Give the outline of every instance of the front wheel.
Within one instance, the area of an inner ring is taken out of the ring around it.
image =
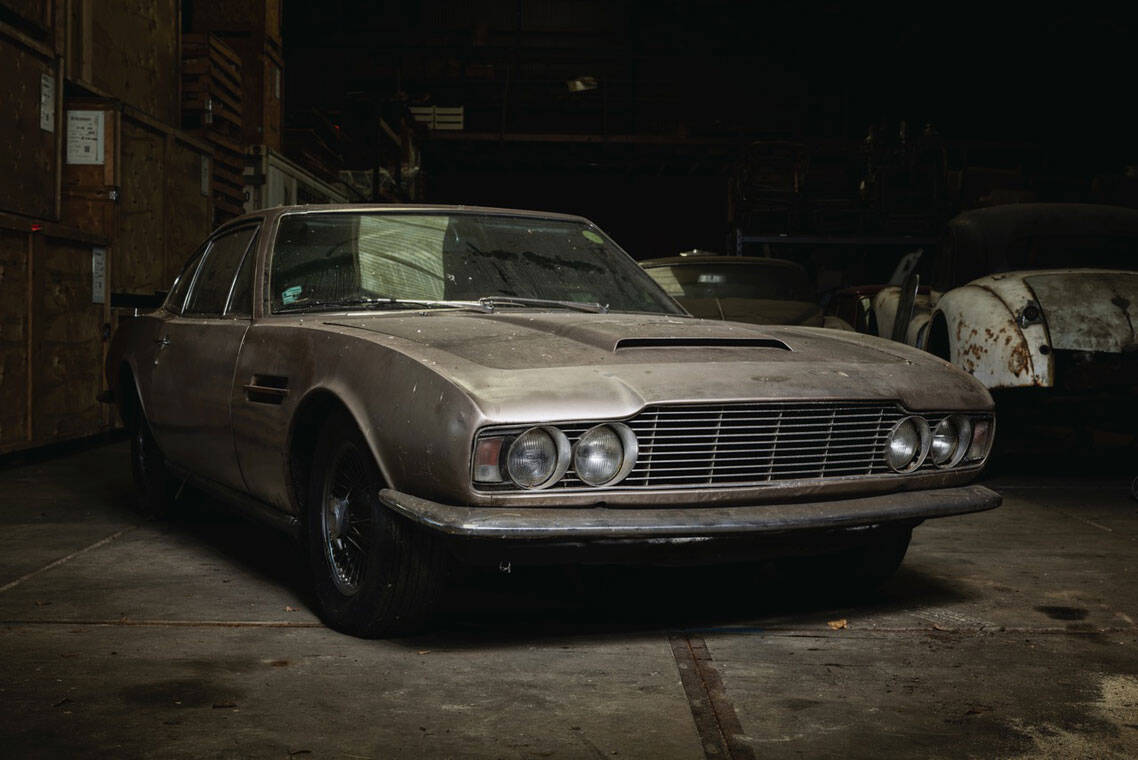
[[[308,493],[306,523],[308,549],[321,616],[330,627],[362,638],[409,634],[421,628],[435,605],[441,590],[445,565],[445,551],[436,538],[384,506],[377,497],[383,482],[371,452],[353,420],[345,413],[338,413],[324,426],[317,446]]]
[[[810,590],[840,596],[856,596],[874,590],[894,575],[901,565],[910,543],[912,527],[873,527],[863,543],[856,546],[819,556],[786,558],[778,564],[789,579],[805,585]]]

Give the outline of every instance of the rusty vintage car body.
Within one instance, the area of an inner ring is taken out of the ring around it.
[[[107,375],[132,438],[132,460],[143,503],[161,511],[185,479],[302,538],[308,551],[322,617],[335,628],[361,635],[389,635],[423,624],[453,559],[515,563],[612,560],[719,561],[787,552],[820,554],[840,564],[833,582],[880,580],[892,573],[905,553],[912,527],[929,518],[993,508],[1000,497],[972,482],[984,464],[994,431],[991,396],[973,379],[929,354],[867,336],[803,327],[770,327],[694,319],[682,311],[600,230],[580,217],[505,210],[423,206],[282,207],[241,217],[217,230],[190,261],[161,309],[123,323],[108,352]]]
[[[904,286],[884,288],[874,296],[873,310],[879,334],[929,350],[972,374],[990,389],[1048,388],[1067,396],[1112,390],[1129,397],[1138,379],[1138,351],[1134,307],[1138,305],[1138,210],[1087,204],[1030,203],[1000,206],[965,212],[951,221],[943,249],[927,256],[921,267],[931,279],[931,291],[913,296],[917,269]]]
[[[658,284],[690,313],[701,318],[764,324],[798,325],[852,330],[851,325],[838,317],[824,314],[816,300],[806,269],[796,262],[768,257],[721,256],[694,251],[687,254],[641,261],[641,265]]]

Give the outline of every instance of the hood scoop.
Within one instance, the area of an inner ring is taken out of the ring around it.
[[[790,351],[790,347],[782,341],[771,338],[692,336],[690,337],[648,337],[626,338],[617,340],[613,348],[614,351],[633,349],[662,348],[670,349],[679,348],[760,348]]]

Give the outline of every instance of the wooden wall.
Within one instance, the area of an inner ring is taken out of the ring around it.
[[[48,219],[58,219],[59,146],[58,137],[61,128],[59,103],[63,90],[58,63],[50,50],[13,30],[0,28],[0,148],[3,152],[4,181],[0,183],[0,210]],[[51,104],[42,103],[45,76],[52,84],[54,93]],[[44,129],[40,119],[45,105],[55,112],[50,117],[50,130]]]
[[[32,431],[34,441],[70,439],[98,432],[105,426],[105,410],[95,397],[104,387],[102,375],[104,343],[102,333],[107,318],[103,304],[92,303],[92,246],[81,242],[43,235],[39,235],[35,251],[32,314],[32,336],[34,348],[32,367]]]
[[[167,124],[174,125],[180,122],[180,60],[181,0],[71,0],[71,12],[68,20],[67,45],[68,77],[87,85],[93,90],[116,98]]]
[[[97,394],[106,387],[102,371],[105,348],[104,325],[110,322],[106,283],[96,299],[92,274],[94,248],[105,248],[108,242],[58,224],[33,222],[12,215],[0,214],[0,419],[0,453],[95,434],[110,427],[110,411],[97,401]]]
[[[28,440],[28,349],[27,316],[30,284],[28,279],[29,239],[27,234],[0,228],[0,451]]]

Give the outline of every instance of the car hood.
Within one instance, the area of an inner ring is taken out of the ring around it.
[[[568,312],[506,312],[491,314],[460,312],[425,313],[342,316],[325,320],[326,329],[362,334],[411,357],[465,390],[489,419],[504,422],[537,418],[555,420],[625,416],[653,403],[747,400],[803,400],[894,399],[913,410],[991,409],[991,399],[981,385],[961,371],[927,353],[876,338],[818,328],[761,326],[663,315],[595,314]]]
[[[975,282],[996,292],[1015,314],[1023,308],[1015,294],[1025,284],[1041,308],[1049,332],[1051,347],[1057,349],[1116,353],[1138,349],[1138,339],[1135,332],[1135,321],[1138,317],[1138,272],[1114,270],[1065,269],[1000,273]]]
[[[693,315],[707,319],[720,319],[758,324],[774,324],[822,326],[823,318],[818,305],[813,302],[773,299],[723,298],[675,298],[679,303]]]

